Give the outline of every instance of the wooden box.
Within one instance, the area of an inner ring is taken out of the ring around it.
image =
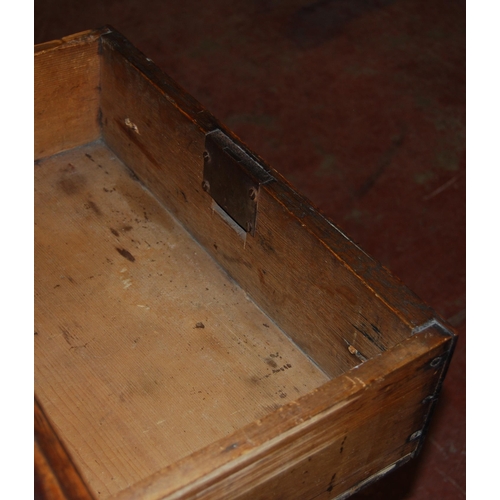
[[[48,498],[187,499],[342,499],[414,457],[420,449],[456,339],[449,327],[386,270],[366,254],[212,116],[112,28],[106,27],[35,47],[35,467],[38,484]]]

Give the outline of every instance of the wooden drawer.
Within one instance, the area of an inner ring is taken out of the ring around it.
[[[40,486],[50,498],[245,499],[343,499],[407,461],[419,451],[456,339],[450,328],[384,268],[375,262],[211,115],[112,28],[102,28],[35,47],[35,470]]]

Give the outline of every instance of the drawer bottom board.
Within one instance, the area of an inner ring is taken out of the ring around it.
[[[93,493],[102,499],[114,494],[174,462],[324,384],[329,378],[268,318],[189,235],[102,142],[97,142],[35,162],[35,390],[38,398]]]

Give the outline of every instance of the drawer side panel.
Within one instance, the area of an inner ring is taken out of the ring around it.
[[[92,31],[74,38],[70,38],[41,45],[35,52],[34,71],[34,127],[35,131],[34,150],[35,160],[96,140],[100,134],[100,109],[99,94],[100,64],[99,51],[101,31]]]
[[[118,35],[112,34],[103,38],[102,99],[103,135],[106,142],[122,161],[131,167],[140,179],[207,250],[214,258],[249,294],[262,309],[329,375],[333,377],[391,347],[410,335],[413,327],[430,319],[432,313],[424,306],[415,307],[411,319],[374,290],[371,283],[361,279],[353,265],[367,266],[368,260],[376,271],[377,265],[330,223],[301,198],[281,179],[267,183],[260,188],[257,224],[255,238],[247,234],[243,239],[213,208],[213,200],[203,189],[203,156],[206,132],[222,127],[195,101]],[[280,175],[271,171],[277,180]]]

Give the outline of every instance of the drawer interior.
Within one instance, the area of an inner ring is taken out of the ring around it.
[[[313,390],[328,380],[327,375],[291,341],[160,204],[103,142],[98,141],[35,162],[35,295],[35,389],[37,395],[93,492],[103,498],[118,492],[162,468]]]
[[[208,134],[219,131],[238,150],[267,167],[204,109],[117,33],[104,28],[38,47],[35,64],[35,394],[94,497],[106,499],[211,445],[208,455],[199,452],[194,461],[199,467],[223,438],[268,422],[262,442],[272,441],[281,431],[268,423],[289,410],[285,429],[299,427],[307,413],[314,428],[316,415],[336,397],[351,394],[367,385],[352,372],[367,360],[384,358],[369,381],[383,381],[399,354],[386,358],[393,348],[435,323],[433,312],[306,201],[277,172],[269,168],[270,183],[260,186],[255,231],[251,234],[237,227],[204,189],[203,164]],[[329,443],[344,443],[343,429],[332,429]],[[309,443],[304,437],[297,460],[308,461]],[[379,407],[366,412],[366,434],[371,433],[371,416]],[[323,430],[318,430],[317,447],[323,446]],[[227,457],[232,451],[231,445],[218,450]],[[348,403],[338,400],[338,412]],[[346,405],[346,423],[352,418]],[[359,450],[349,455],[354,462]],[[331,460],[329,448],[323,459]]]

